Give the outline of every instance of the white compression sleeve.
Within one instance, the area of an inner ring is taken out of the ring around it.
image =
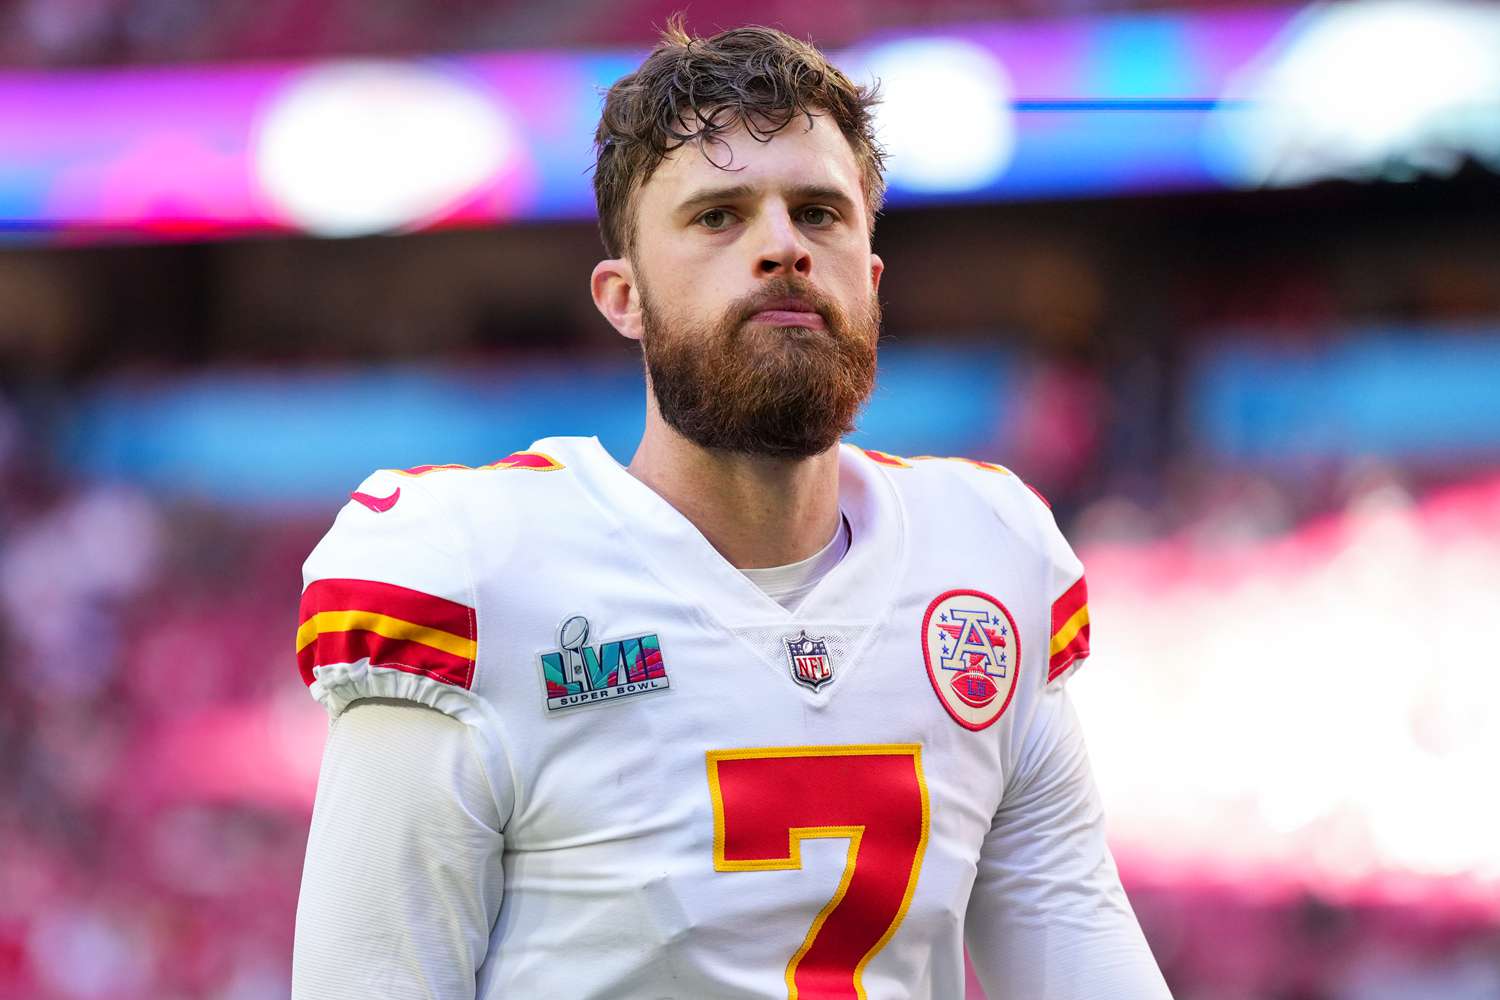
[[[1124,892],[1105,840],[1102,806],[1091,774],[1081,728],[1064,688],[1048,689],[1029,728],[1009,786],[983,845],[967,915],[966,936],[970,957],[990,997],[1045,997],[1049,1000],[1170,1000],[1170,994]]]
[[[427,706],[382,699],[358,701],[333,720],[324,754],[308,843],[295,929],[292,993],[295,1000],[351,1000],[369,998],[473,999],[476,973],[486,953],[489,933],[499,912],[503,884],[501,818],[468,726]]]

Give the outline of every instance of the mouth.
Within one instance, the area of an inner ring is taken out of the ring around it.
[[[827,328],[823,318],[810,303],[805,300],[796,298],[783,298],[767,302],[749,318],[749,322],[779,327],[800,327],[819,330]]]

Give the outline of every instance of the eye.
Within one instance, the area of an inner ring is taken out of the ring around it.
[[[701,213],[696,221],[711,231],[722,231],[730,225],[733,219],[733,214],[723,208],[714,208]]]
[[[801,211],[802,220],[809,225],[819,228],[829,226],[836,222],[838,217],[831,209],[821,206],[810,206]]]

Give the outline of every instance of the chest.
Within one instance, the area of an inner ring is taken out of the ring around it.
[[[813,918],[836,894],[852,892],[865,912],[904,907],[912,928],[960,920],[984,836],[1004,790],[1012,708],[992,726],[976,732],[958,724],[937,693],[919,635],[933,596],[916,592],[898,602],[886,620],[857,625],[798,621],[730,631],[661,588],[640,587],[614,595],[604,612],[582,600],[575,606],[589,624],[586,641],[567,647],[578,635],[539,634],[488,677],[503,677],[507,698],[496,699],[517,789],[516,810],[506,831],[515,893],[567,879],[602,895],[649,895],[650,924],[694,928]]]
[[[1046,607],[1027,559],[981,522],[914,530],[900,557],[840,586],[868,589],[871,599],[808,600],[806,614],[781,615],[718,585],[709,573],[680,578],[618,533],[575,531],[539,548],[518,586],[516,563],[479,572],[480,658],[478,692],[492,708],[512,769],[516,805],[506,829],[508,920],[527,927],[565,909],[658,944],[696,942],[707,956],[721,952],[719,936],[750,926],[767,932],[733,947],[766,949],[746,966],[784,970],[801,945],[810,968],[839,966],[835,945],[901,966],[908,981],[928,958],[922,942],[956,940],[985,835],[1005,789],[1016,727],[1045,660]]]
[[[871,600],[807,601],[794,616],[715,587],[712,577],[672,574],[673,559],[645,557],[619,530],[575,520],[569,533],[548,535],[523,562],[479,567],[480,648],[479,693],[497,712],[517,784],[517,808],[509,834],[517,845],[576,843],[664,825],[668,816],[683,829],[710,831],[710,753],[779,748],[915,746],[933,824],[967,844],[978,844],[1003,792],[1012,729],[1045,666],[1048,612],[1034,559],[985,518],[966,523],[919,520],[909,525],[901,559],[892,558],[886,579],[825,579],[849,589],[869,588]],[[845,761],[834,769],[807,755],[790,768],[817,773],[819,782],[858,786],[862,755],[828,750]]]

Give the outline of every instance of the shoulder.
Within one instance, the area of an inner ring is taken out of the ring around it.
[[[550,451],[543,451],[534,445],[531,449],[512,452],[493,462],[476,466],[449,463],[420,465],[410,468],[377,470],[350,494],[350,500],[377,512],[394,509],[395,500],[377,500],[372,504],[366,486],[383,486],[392,491],[403,490],[414,498],[416,505],[461,506],[472,497],[479,496],[488,501],[496,497],[526,492],[526,483],[538,481],[533,475],[546,478],[544,474],[565,472],[569,466]]]
[[[957,456],[902,456],[872,449],[854,448],[856,452],[888,472],[887,478],[915,517],[957,518],[971,513],[986,519],[998,519],[1005,530],[1049,557],[1062,537],[1046,499],[1012,470],[999,463]]]
[[[565,471],[566,465],[550,453],[530,449],[514,452],[486,465],[430,464],[401,469],[376,469],[352,491],[320,548],[341,553],[343,539],[366,549],[373,542],[420,541],[423,545],[443,549],[464,546],[462,536],[471,523],[470,511],[475,508],[504,508],[526,503],[531,475]],[[380,550],[378,558],[399,557],[400,547]]]
[[[869,461],[883,468],[911,517],[931,522],[946,532],[962,526],[995,525],[1014,549],[1026,554],[1023,571],[1032,579],[1047,603],[1047,636],[1044,681],[1048,685],[1066,678],[1088,657],[1090,632],[1086,581],[1083,565],[1062,533],[1045,498],[1008,468],[997,463],[960,457],[900,456],[881,451],[856,449]],[[976,543],[990,550],[979,534]]]
[[[477,502],[493,504],[509,491],[493,477],[508,469],[550,471],[564,468],[556,460],[541,452],[523,451],[483,466],[433,464],[401,469],[382,469],[372,472],[352,490],[332,526],[304,565],[305,576],[319,577],[329,563],[343,570],[393,571],[422,578],[425,564],[443,570],[425,557],[434,550],[457,555],[465,546],[466,510]]]
[[[299,670],[312,695],[335,717],[359,698],[386,697],[418,702],[462,718],[472,709],[479,637],[477,599],[471,560],[479,539],[492,548],[507,548],[521,534],[519,520],[507,506],[507,495],[523,491],[496,481],[511,469],[517,474],[559,471],[564,465],[546,453],[527,449],[484,466],[436,465],[377,470],[360,482],[304,565],[296,644]]]

